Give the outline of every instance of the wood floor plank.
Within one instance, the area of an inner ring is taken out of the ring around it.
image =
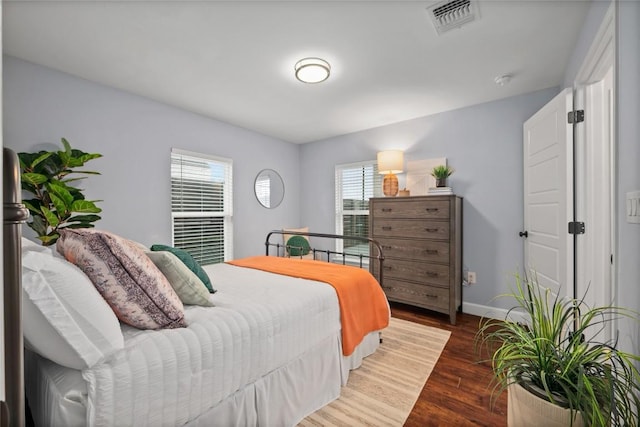
[[[497,397],[492,408],[491,369],[487,363],[478,363],[478,357],[475,353],[473,342],[480,320],[478,316],[458,313],[455,326],[449,325],[448,316],[397,303],[391,303],[392,315],[398,318],[451,331],[451,336],[444,350],[404,426],[411,427],[438,426],[482,426],[501,427],[506,426],[506,392]]]

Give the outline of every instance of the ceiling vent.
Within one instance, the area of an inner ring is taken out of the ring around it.
[[[454,28],[459,28],[463,25],[473,21],[479,17],[477,5],[477,0],[448,0],[450,1],[439,2],[434,4],[427,8],[436,30],[439,35]]]

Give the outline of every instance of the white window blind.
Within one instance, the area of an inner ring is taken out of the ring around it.
[[[365,237],[369,237],[369,198],[382,196],[382,177],[378,173],[376,160],[371,161],[341,165],[337,165],[335,169],[336,176],[335,180],[336,186],[335,190],[336,198],[336,233],[347,235]],[[337,243],[337,251],[343,251],[353,254],[369,255],[369,245],[360,241],[346,239]]]
[[[233,257],[233,236],[232,219],[233,215],[232,200],[232,160],[175,149],[171,151],[171,185],[172,231],[173,245],[190,253],[200,264],[205,265],[223,262]]]

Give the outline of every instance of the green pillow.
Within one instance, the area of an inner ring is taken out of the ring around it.
[[[208,289],[210,293],[215,293],[216,291],[212,286],[210,279],[207,274],[192,256],[187,252],[185,250],[165,245],[155,244],[151,246],[151,251],[166,251],[170,252],[179,258],[191,271],[195,273]]]
[[[211,306],[215,305],[209,299],[210,293],[202,281],[176,256],[168,251],[146,251],[145,253],[164,275],[167,279],[182,302],[189,305]]]
[[[297,235],[290,237],[286,244],[288,251],[291,256],[302,256],[307,255],[310,251],[310,245],[307,239],[302,236]]]

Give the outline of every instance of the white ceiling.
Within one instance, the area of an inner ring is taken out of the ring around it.
[[[560,85],[589,6],[587,0],[532,0],[478,1],[480,19],[438,36],[426,10],[434,1],[136,1],[3,1],[3,40],[5,53],[284,140],[299,144]],[[299,83],[293,75],[294,62],[306,56],[319,56],[330,62],[333,71],[328,81],[313,85]],[[502,87],[493,83],[496,75],[513,74],[511,83]]]

